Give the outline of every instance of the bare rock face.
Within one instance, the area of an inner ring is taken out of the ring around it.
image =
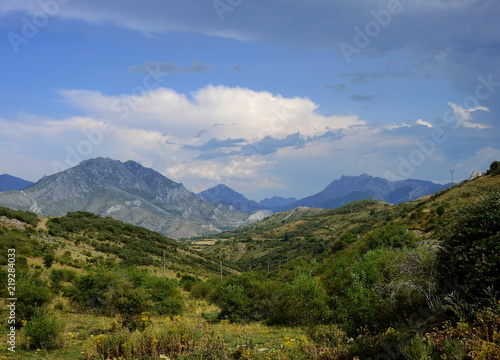
[[[476,171],[478,170],[472,172],[472,173],[468,179],[469,180],[474,180],[474,179],[483,175],[484,175],[484,173],[480,171]]]
[[[88,211],[148,228],[174,238],[188,237],[210,233],[242,225],[248,222],[248,215],[222,205],[213,204],[188,191],[182,184],[174,182],[155,171],[132,161],[122,162],[104,158],[99,158],[84,161],[77,166],[53,175],[42,178],[38,183],[23,191],[8,191],[0,194],[0,206],[6,206],[16,209],[32,211],[40,215],[63,215],[70,211]]]

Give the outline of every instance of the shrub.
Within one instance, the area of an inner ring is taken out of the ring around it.
[[[29,321],[36,313],[37,309],[49,303],[52,297],[52,296],[45,282],[41,280],[38,273],[26,272],[21,272],[17,280],[16,287],[17,306],[16,307],[16,325],[21,327],[22,320]]]
[[[388,224],[373,230],[366,234],[365,239],[369,245],[371,249],[383,247],[396,248],[406,248],[404,247],[412,248],[416,247],[417,241],[417,237],[410,231],[404,227],[399,225],[393,224]]]
[[[212,291],[213,287],[213,286],[207,282],[198,282],[192,286],[190,292],[193,297],[198,300],[207,300]]]
[[[60,321],[55,316],[49,315],[46,306],[37,308],[31,320],[27,324],[25,328],[25,335],[27,339],[27,347],[30,349],[53,349],[61,346],[62,342],[61,331],[62,327]]]
[[[183,275],[180,280],[179,282],[181,287],[186,291],[191,291],[192,286],[200,282],[200,280],[192,276],[188,275]]]
[[[117,277],[111,273],[90,273],[78,279],[74,282],[72,287],[67,289],[66,294],[75,305],[81,310],[91,310],[98,314],[111,315],[114,310],[109,302],[109,296],[106,294],[113,288],[117,288]]]
[[[493,286],[493,292],[500,290],[500,258],[498,254],[500,254],[500,193],[496,192],[461,210],[450,218],[452,221],[449,227],[448,235],[438,255],[439,271],[441,275],[441,283],[444,289],[447,283],[456,283],[461,286],[471,299],[482,299],[487,286]]]
[[[51,287],[57,291],[61,290],[61,282],[69,282],[73,281],[76,277],[76,272],[72,270],[62,269],[52,269],[49,277],[50,281]]]
[[[56,259],[54,255],[54,254],[49,253],[49,254],[44,255],[43,260],[44,261],[44,265],[46,268],[50,268],[55,260]]]
[[[426,339],[418,335],[411,340],[410,344],[402,347],[401,352],[405,359],[410,360],[431,360],[432,347],[427,344]]]
[[[490,168],[487,172],[488,175],[499,175],[500,173],[500,161],[494,161],[490,164]]]
[[[272,316],[268,319],[268,323],[272,324],[289,325],[315,325],[324,323],[329,318],[328,297],[324,289],[318,280],[306,274],[301,274],[290,284],[286,285],[279,290],[281,294],[277,298],[277,303],[273,309]]]
[[[442,216],[445,212],[445,210],[444,206],[439,206],[436,208],[436,212],[438,216]]]

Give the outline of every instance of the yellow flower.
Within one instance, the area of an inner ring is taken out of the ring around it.
[[[106,336],[105,334],[102,334],[95,336],[94,339],[95,340],[97,344],[99,344],[103,342],[105,340]]]

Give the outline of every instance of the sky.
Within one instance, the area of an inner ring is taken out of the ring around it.
[[[136,161],[198,192],[222,183],[256,201],[274,195],[299,198],[317,193],[340,176],[367,174],[395,180],[411,178],[448,183],[453,169],[455,182],[465,179],[475,170],[487,170],[491,161],[500,160],[500,2],[496,0],[354,0],[106,0],[0,0],[0,171],[32,181],[76,165],[82,160],[98,157]]]

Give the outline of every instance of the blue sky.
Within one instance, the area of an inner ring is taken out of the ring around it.
[[[498,114],[500,110],[500,4],[497,0],[413,1],[257,0],[146,0],[21,0],[0,2],[0,171],[32,180],[68,168],[85,159],[101,156],[124,160],[133,159],[198,192],[221,182],[255,200],[274,195],[301,197],[316,193],[340,176],[365,173],[392,179],[417,178],[443,183],[451,180],[450,169],[455,169],[455,179],[466,179],[473,170],[483,170],[500,157]]]

